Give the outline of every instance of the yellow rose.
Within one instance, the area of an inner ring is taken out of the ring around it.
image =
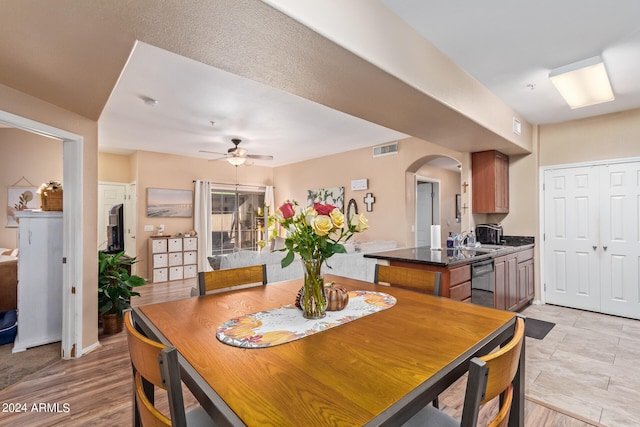
[[[355,231],[357,232],[361,232],[369,228],[367,218],[363,215],[365,214],[361,214],[357,215],[353,215],[351,219],[351,225],[355,227]]]
[[[312,208],[308,207],[303,211],[303,214],[305,225],[312,226],[314,221],[317,216],[317,211]]]
[[[318,215],[313,222],[313,228],[315,233],[319,236],[326,236],[331,232],[333,228],[333,224],[330,217],[325,215]]]
[[[336,208],[331,211],[330,216],[331,219],[333,223],[336,228],[342,228],[344,224],[344,216],[342,212],[337,208]]]

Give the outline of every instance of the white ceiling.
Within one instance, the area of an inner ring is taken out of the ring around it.
[[[132,150],[156,151],[187,156],[213,159],[222,157],[199,152],[201,150],[225,153],[233,146],[231,138],[241,138],[241,146],[250,154],[273,155],[273,161],[253,160],[246,162],[258,165],[277,166],[401,139],[406,135],[337,111],[299,97],[146,44],[138,42],[99,120],[99,139],[102,151],[125,152]],[[149,106],[144,101],[145,97],[157,100],[156,106]]]
[[[545,124],[578,119],[640,107],[640,0],[539,0],[534,3],[509,0],[464,1],[460,0],[441,1],[429,0],[380,0],[458,65],[483,84],[532,124]],[[548,79],[549,72],[553,69],[585,59],[601,55],[608,71],[616,99],[612,102],[571,110]]]
[[[565,0],[561,2],[541,1],[534,6],[507,0],[487,0],[483,2],[404,0],[381,0],[386,5],[460,66],[533,124],[543,124],[576,119],[640,107],[640,80],[636,77],[640,66],[640,2],[636,0]],[[273,161],[254,161],[256,165],[276,166],[401,139],[407,136],[286,93],[143,43],[138,42],[99,119],[100,150],[116,152],[146,150],[213,159],[218,156],[203,154],[200,150],[224,153],[232,146],[230,140],[237,137],[244,141],[240,144],[251,154],[274,155]],[[550,69],[600,54],[610,74],[616,101],[576,110],[569,109],[548,79]],[[145,96],[155,99],[159,102],[153,108],[144,103]]]

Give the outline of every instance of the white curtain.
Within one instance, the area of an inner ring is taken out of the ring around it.
[[[207,258],[212,255],[212,230],[211,219],[212,207],[211,184],[209,181],[204,181],[196,180],[194,186],[195,201],[194,218],[194,228],[198,236],[198,272],[212,270]]]
[[[274,186],[266,186],[265,191],[264,203],[265,205],[264,213],[265,235],[265,244],[270,248],[269,242],[270,237],[271,239],[268,223],[268,217],[274,214],[276,209],[275,205],[274,196]]]

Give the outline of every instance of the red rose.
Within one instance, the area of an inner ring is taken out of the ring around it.
[[[282,212],[284,219],[287,219],[293,217],[295,213],[292,203],[285,203],[278,209]]]
[[[314,201],[313,209],[317,211],[318,215],[329,215],[336,207],[332,205],[328,204],[322,204],[315,202]]]

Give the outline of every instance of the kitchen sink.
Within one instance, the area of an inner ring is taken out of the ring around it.
[[[506,246],[502,245],[496,245],[484,244],[478,247],[463,247],[460,249],[467,251],[474,251],[477,253],[490,253],[503,249],[507,248]]]

